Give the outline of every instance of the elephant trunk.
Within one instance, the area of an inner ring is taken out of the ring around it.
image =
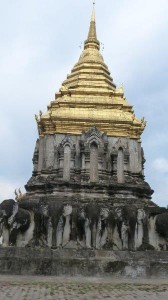
[[[17,228],[15,228],[11,230],[9,240],[9,246],[16,246],[17,234],[18,233]]]
[[[0,238],[2,236],[3,232],[3,224],[4,223],[0,222]]]

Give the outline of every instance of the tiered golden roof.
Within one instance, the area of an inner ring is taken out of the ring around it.
[[[94,126],[109,136],[126,137],[137,139],[139,139],[146,125],[144,118],[140,121],[135,116],[131,105],[128,104],[124,95],[123,87],[116,88],[107,66],[104,62],[103,58],[100,52],[100,44],[97,38],[95,16],[95,8],[93,8],[88,37],[84,44],[84,49],[77,64],[73,68],[70,75],[67,76],[55,98],[48,107],[48,112],[45,114],[40,113],[39,117],[36,116],[40,136],[48,134],[63,133],[80,134]]]

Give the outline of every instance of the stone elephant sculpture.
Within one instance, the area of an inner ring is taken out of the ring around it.
[[[168,212],[167,212],[157,215],[156,220],[156,230],[161,237],[162,235],[163,239],[164,237],[167,243],[167,249],[168,247]]]
[[[20,208],[19,207],[18,203],[16,202],[12,199],[8,199],[3,201],[0,205],[0,222],[1,226],[5,227],[9,232],[9,245],[12,246],[16,246],[17,236],[19,232],[23,233],[29,228],[31,220],[30,212],[27,210]],[[1,229],[3,235],[3,228],[2,230]]]
[[[89,249],[91,248],[91,221],[88,216],[86,212],[85,208],[80,208],[82,209],[78,209],[77,218],[77,231],[78,241],[80,245],[85,248],[85,247]]]
[[[32,247],[51,247],[56,248],[57,246],[57,227],[61,216],[63,212],[63,206],[60,202],[59,204],[54,202],[54,201],[49,203],[43,199],[35,204],[32,208],[28,202],[27,207],[34,212],[34,227],[33,236],[31,240],[29,242],[27,246]]]
[[[18,203],[16,202],[12,199],[6,199],[8,200],[4,200],[0,205],[0,223],[5,223],[6,226],[10,226],[10,224],[11,224],[14,217],[18,211]]]
[[[135,242],[134,237],[135,239],[135,231],[136,227],[137,219],[138,210],[137,210],[136,206],[131,206],[131,207],[126,205],[123,209],[123,215],[125,219],[125,222],[128,228],[128,249],[130,250],[134,250],[135,248]]]
[[[108,236],[108,229],[109,209],[104,207],[102,208],[94,204],[92,205],[88,205],[85,207],[83,207],[78,210],[77,223],[77,230],[78,240],[79,244],[85,248],[89,249],[93,248],[98,249],[102,249],[107,244]]]
[[[115,218],[118,229],[120,239],[121,239],[123,247],[123,250],[127,250],[126,249],[130,250],[134,250],[135,246],[134,244],[135,231],[137,220],[137,208],[134,206],[130,206],[132,207],[125,205],[127,206],[121,207],[119,207],[115,209]]]

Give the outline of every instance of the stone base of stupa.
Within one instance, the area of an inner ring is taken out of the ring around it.
[[[135,252],[127,251],[115,251],[93,250],[55,249],[42,249],[20,248],[9,247],[5,248],[0,248],[0,274],[29,275],[43,275],[66,276],[103,276],[133,278],[168,278],[168,251],[139,251]]]

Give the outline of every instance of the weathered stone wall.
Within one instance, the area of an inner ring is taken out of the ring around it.
[[[28,182],[26,186],[27,194],[27,198],[32,199],[44,198],[46,196],[47,201],[54,197],[55,201],[70,202],[87,203],[93,201],[100,203],[106,201],[111,205],[136,204],[138,207],[147,203],[151,198],[153,192],[148,184],[144,181],[144,164],[145,160],[141,143],[136,140],[127,138],[108,137],[104,134],[93,127],[87,132],[77,135],[66,135],[62,134],[48,135],[41,137],[37,142],[33,158],[34,168],[33,175]]]
[[[117,154],[120,148],[122,148],[124,153],[124,168],[125,172],[130,172],[134,174],[142,174],[143,170],[141,144],[136,140],[125,138],[107,137],[107,149],[106,154],[104,157],[102,152],[102,156],[105,160],[102,163],[99,154],[99,170],[103,169],[111,174],[112,168],[112,156],[116,156],[116,160],[115,162],[117,165]],[[63,163],[62,159],[58,157],[58,153],[60,145],[67,135],[60,134],[52,135],[41,137],[39,143],[39,152],[37,166],[38,173],[43,173],[58,169],[59,167],[63,169]],[[90,157],[85,153],[85,157],[82,158],[82,151],[80,146],[81,142],[81,136],[77,135],[68,135],[69,139],[74,146],[75,156],[74,169],[81,169],[83,168],[88,169],[88,174],[90,174]],[[116,170],[117,166],[115,166],[113,171],[118,170]],[[89,140],[90,145],[92,140]],[[81,163],[83,159],[83,164]],[[107,172],[108,176],[110,174]],[[90,151],[90,148],[87,149]],[[37,152],[37,146],[36,149]]]
[[[159,278],[159,277],[168,278],[168,252],[147,251],[143,252],[113,251],[78,250],[78,251],[70,249],[59,250],[41,249],[19,248],[0,248],[0,274],[35,275],[51,275],[64,276],[62,275],[71,276],[104,276],[125,277],[138,278],[136,277],[148,278],[152,277]]]
[[[162,232],[167,232],[167,228],[156,233],[155,227],[156,219],[153,221],[147,207],[154,206],[151,201],[152,190],[144,180],[143,171],[144,157],[141,145],[136,139],[109,137],[94,127],[80,135],[67,135],[59,134],[42,136],[37,141],[33,158],[34,169],[33,174],[26,186],[27,193],[17,198],[18,202],[11,199],[4,200],[0,207],[0,221],[3,225],[2,232],[3,239],[2,246],[33,247],[42,247],[84,249],[137,250],[168,250],[167,237]],[[154,216],[163,213],[160,209]]]

